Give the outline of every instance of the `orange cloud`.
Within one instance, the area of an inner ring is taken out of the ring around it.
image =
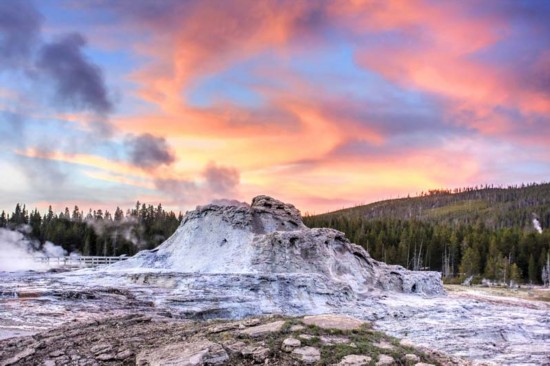
[[[219,2],[205,0],[187,7],[183,4],[176,5],[173,13],[160,14],[160,21],[146,24],[158,35],[150,45],[140,45],[139,51],[159,62],[133,74],[132,79],[141,86],[140,97],[157,104],[166,112],[177,112],[181,102],[181,92],[184,87],[189,86],[198,76],[219,71],[235,61],[244,59],[263,50],[277,50],[285,52],[282,47],[287,45],[291,40],[302,32],[301,24],[310,20],[314,22],[319,6],[313,2],[287,1],[282,4],[269,1],[251,2],[243,0],[238,0],[225,4]]]
[[[255,1],[236,0],[229,3],[206,0],[191,3],[175,1],[157,14],[148,7],[132,23],[144,36],[133,49],[147,58],[147,64],[127,77],[137,85],[137,97],[149,106],[147,114],[138,112],[111,116],[118,135],[151,133],[166,138],[177,159],[172,165],[147,172],[127,163],[85,154],[46,153],[35,150],[20,151],[25,156],[62,161],[83,166],[85,174],[94,179],[156,190],[145,198],[183,204],[165,191],[197,194],[196,199],[209,199],[200,189],[205,180],[201,175],[209,162],[231,167],[239,173],[240,185],[235,194],[242,199],[265,193],[278,196],[308,210],[336,209],[357,199],[356,203],[425,190],[429,188],[484,183],[477,180],[501,151],[492,145],[492,140],[474,141],[465,137],[467,131],[473,135],[506,137],[510,146],[522,139],[542,144],[548,141],[548,129],[535,133],[542,123],[534,117],[550,113],[548,93],[533,87],[510,71],[511,65],[499,63],[482,55],[506,40],[513,30],[507,20],[490,12],[477,13],[471,3],[398,0],[379,1],[365,0],[319,2],[313,1]],[[197,107],[189,101],[191,93],[204,79],[261,56],[265,58],[246,72],[251,80],[247,88],[262,100],[252,107],[217,99],[208,106]],[[301,57],[306,54],[320,55],[341,51],[336,45],[342,38],[353,51],[356,69],[381,78],[367,85],[353,85],[358,92],[334,91],[323,77],[332,70],[316,70],[316,57]],[[411,98],[431,99],[417,108],[431,110],[414,114],[407,98],[392,95],[410,92]],[[369,145],[367,150],[338,154],[338,148],[355,141]],[[550,57],[547,52],[532,66],[543,71]],[[391,84],[391,91],[378,97],[376,88],[383,83]],[[63,120],[86,121],[86,116],[64,115]],[[517,116],[499,109],[517,110]],[[297,59],[306,65],[294,68]],[[164,179],[160,189],[155,179]],[[529,130],[523,135],[517,132],[522,128]],[[140,1],[127,6],[140,7]],[[140,12],[128,11],[130,17]]]
[[[119,162],[93,155],[81,154],[68,154],[58,151],[46,151],[30,148],[29,149],[17,151],[17,154],[32,158],[46,159],[81,165],[118,173],[140,177],[146,177],[149,175],[142,170],[124,162]]]
[[[428,5],[424,2],[404,1],[389,1],[363,12],[354,26],[357,33],[374,29],[397,32],[402,38],[396,45],[390,42],[376,46],[371,45],[359,51],[357,58],[361,65],[383,75],[394,82],[409,88],[426,91],[453,100],[450,113],[457,109],[467,109],[487,117],[488,110],[499,106],[514,107],[527,114],[537,113],[550,114],[550,98],[547,93],[531,90],[528,86],[518,84],[516,80],[517,74],[527,71],[509,68],[494,62],[476,60],[476,52],[487,49],[506,39],[512,31],[511,26],[506,20],[493,16],[472,16],[472,10],[459,3],[443,2]],[[498,116],[494,115],[489,118],[479,118],[470,125],[485,133],[508,132],[508,128],[500,121]]]

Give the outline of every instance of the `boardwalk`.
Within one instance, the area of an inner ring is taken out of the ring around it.
[[[46,264],[53,267],[95,267],[101,265],[105,265],[112,264],[116,262],[128,259],[130,257],[124,256],[113,257],[95,256],[65,256],[61,257],[35,257],[34,260],[40,263]]]

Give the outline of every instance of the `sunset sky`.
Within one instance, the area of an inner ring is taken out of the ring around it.
[[[76,0],[42,1],[2,0],[0,10],[0,209],[11,210],[18,201],[42,209],[51,203],[56,210],[77,205],[84,208],[132,207],[136,200],[183,211],[218,198],[231,198],[249,202],[254,195],[267,194],[294,204],[304,212],[317,213],[393,197],[412,195],[431,188],[550,181],[550,1],[493,0],[483,1],[337,1],[275,1],[235,0],[201,1]]]

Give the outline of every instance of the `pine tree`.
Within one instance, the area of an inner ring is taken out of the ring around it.
[[[517,284],[519,284],[521,281],[521,275],[520,271],[518,267],[515,263],[512,263],[510,267],[510,277],[509,275],[510,281],[510,285]]]
[[[493,238],[490,242],[489,247],[489,251],[487,257],[485,270],[484,274],[486,278],[493,280],[502,280],[502,254],[498,251],[496,239]]]
[[[0,215],[0,228],[3,228],[7,226],[7,220],[8,222],[5,211],[2,211]]]
[[[75,204],[72,214],[72,218],[71,216],[72,221],[76,222],[80,222],[82,219],[82,215],[80,211],[78,206],[76,205]]]
[[[466,277],[474,276],[480,273],[480,257],[478,251],[473,248],[469,247],[465,250],[460,267],[460,272]]]
[[[536,266],[533,255],[531,254],[529,258],[528,270],[529,282],[532,284],[537,282],[537,275]]]
[[[550,285],[550,252],[548,252],[546,256],[546,262],[542,270],[542,280],[545,287],[549,287]]]

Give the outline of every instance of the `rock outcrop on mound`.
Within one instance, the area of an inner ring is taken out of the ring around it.
[[[253,199],[252,204],[209,204],[187,213],[177,231],[165,242],[154,250],[141,252],[129,260],[112,265],[109,269],[144,273],[133,277],[136,282],[147,283],[159,283],[165,280],[168,272],[180,274],[174,301],[184,305],[194,312],[198,305],[202,310],[206,301],[208,311],[225,308],[216,315],[224,317],[244,316],[260,312],[282,312],[286,314],[298,314],[328,312],[344,304],[364,299],[377,290],[435,295],[444,293],[439,273],[409,271],[400,266],[386,264],[375,260],[361,247],[351,243],[341,231],[325,228],[308,228],[303,224],[299,211],[293,206],[267,196],[258,196]]]
[[[149,366],[166,365],[197,366],[202,365],[252,366],[259,365],[293,366],[306,364],[327,365],[364,365],[369,363],[351,363],[352,360],[371,359],[388,351],[378,347],[377,343],[393,343],[397,346],[391,352],[397,363],[415,365],[407,360],[412,356],[417,360],[436,364],[463,366],[465,362],[452,362],[449,358],[439,354],[429,354],[419,349],[397,345],[397,340],[382,333],[372,331],[367,323],[353,329],[319,328],[303,324],[299,318],[268,317],[254,318],[242,321],[193,322],[163,319],[136,314],[130,314],[123,316],[110,317],[92,322],[69,323],[61,327],[32,336],[0,340],[0,366],[67,365],[129,365]],[[339,332],[339,337],[354,347],[343,347],[322,341],[331,337],[334,330]],[[295,343],[289,343],[287,339],[294,339]],[[341,320],[349,322],[347,318]]]

